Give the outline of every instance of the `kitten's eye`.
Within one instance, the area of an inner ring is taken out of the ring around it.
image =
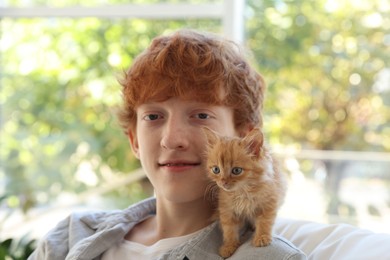
[[[213,166],[211,169],[214,174],[219,174],[220,172],[220,168],[217,166]]]
[[[241,167],[234,167],[231,172],[233,173],[231,174],[237,175],[241,174],[243,170]]]

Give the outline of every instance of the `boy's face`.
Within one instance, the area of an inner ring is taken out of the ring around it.
[[[149,179],[153,185],[158,198],[168,200],[172,202],[190,202],[204,198],[204,192],[208,182],[205,170],[204,150],[206,146],[206,138],[201,127],[205,126],[222,135],[233,136],[237,134],[234,126],[233,115],[233,109],[225,106],[215,106],[202,103],[182,100],[178,98],[172,98],[162,102],[153,102],[140,105],[137,109],[137,124],[136,133],[130,133],[129,138],[134,153],[141,163]]]

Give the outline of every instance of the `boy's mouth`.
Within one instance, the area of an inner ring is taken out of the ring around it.
[[[188,166],[196,166],[201,164],[199,163],[168,163],[164,164],[159,164],[159,166],[172,167]]]
[[[166,161],[158,164],[161,167],[180,167],[193,166],[197,166],[201,164],[199,162],[183,161]]]

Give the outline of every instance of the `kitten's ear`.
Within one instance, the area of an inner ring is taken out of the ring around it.
[[[218,135],[213,131],[207,127],[202,127],[202,129],[207,139],[207,142],[208,146],[212,146],[213,145],[217,142],[218,138]]]
[[[257,128],[253,128],[244,139],[243,139],[247,146],[248,151],[251,153],[258,159],[261,157],[261,153],[264,141],[264,137],[262,131],[259,129],[261,128],[255,127]]]

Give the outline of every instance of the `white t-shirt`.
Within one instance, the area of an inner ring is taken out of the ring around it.
[[[176,247],[192,238],[202,231],[203,229],[184,236],[168,238],[160,240],[154,244],[150,246],[146,246],[142,244],[130,241],[124,239],[122,242],[115,245],[108,249],[102,256],[102,260],[115,260],[120,259],[133,260],[148,260],[155,259],[159,257],[168,251]]]

